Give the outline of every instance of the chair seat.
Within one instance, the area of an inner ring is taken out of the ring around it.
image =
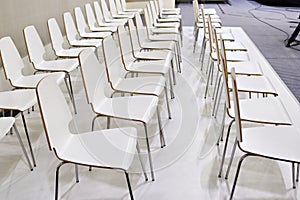
[[[236,74],[253,75],[263,75],[263,74],[260,67],[257,63],[249,61],[250,62],[227,62],[227,70],[229,74],[234,66]]]
[[[238,90],[240,91],[244,91],[264,93],[272,94],[276,95],[277,93],[275,89],[272,86],[266,77],[262,76],[237,76],[238,86]],[[232,88],[232,84],[230,80],[227,87]]]
[[[58,51],[56,51],[56,55],[60,57],[66,57],[77,58],[80,52],[88,48],[82,47],[75,47],[77,48],[63,49],[62,49]],[[94,52],[95,50],[95,48],[93,47],[87,47],[89,48],[93,48]]]
[[[164,13],[162,13],[160,14],[160,18],[164,19],[165,18],[173,18],[181,20],[182,19],[182,15],[181,14],[177,14],[173,13],[168,14],[168,12]]]
[[[98,21],[98,25],[101,27],[108,27],[113,26],[111,27],[116,27],[120,25],[125,25],[127,20],[126,21],[124,20],[118,21],[120,20],[114,21],[115,20],[110,20],[106,22],[101,22],[100,24]]]
[[[167,74],[169,70],[170,66],[170,60],[153,60],[149,61],[138,61],[130,63],[130,65],[125,68],[130,71],[144,73],[154,73]]]
[[[225,45],[225,50],[234,51],[247,51],[247,48],[241,43],[237,41],[224,41]]]
[[[169,22],[171,23],[154,23],[154,26],[158,28],[177,28],[178,29],[180,25],[179,23],[173,23]]]
[[[57,59],[59,60],[55,60],[43,61],[35,66],[35,67],[37,70],[52,71],[63,71],[70,72],[74,70],[79,64],[78,59]]]
[[[22,112],[30,108],[35,105],[37,101],[36,97],[35,90],[31,89],[18,89],[16,90],[10,91],[6,91],[0,92],[0,108],[4,109],[13,110],[17,110]]]
[[[108,98],[104,101],[100,101],[94,100],[98,103],[93,108],[95,112],[102,115],[113,116],[123,119],[129,119],[146,123],[149,122],[156,110],[155,110],[158,103],[158,97],[152,96],[133,96],[128,97],[120,97]]]
[[[239,100],[240,106],[240,111],[241,119],[247,121],[258,122],[262,123],[283,124],[289,125],[292,124],[292,123],[288,115],[278,97],[268,96],[270,97],[264,98],[241,99]],[[233,117],[234,115],[234,109],[232,106],[229,110],[229,115]],[[233,101],[232,104],[233,106]]]
[[[80,36],[84,38],[100,38],[102,39],[112,34],[109,32],[86,32],[84,33],[80,33]]]
[[[178,28],[154,28],[156,27],[150,29],[150,30],[152,34],[179,34],[179,32]]]
[[[104,22],[109,23],[116,23],[121,25],[125,25],[126,24],[128,20],[126,19],[120,19],[114,18],[112,19],[108,19]],[[99,25],[101,26],[100,23]]]
[[[141,46],[144,48],[155,49],[165,49],[173,51],[175,48],[175,44],[174,42],[164,41],[144,41]]]
[[[101,46],[102,44],[102,39],[82,39],[80,40],[71,40],[69,41],[70,45],[74,46],[85,47],[91,47],[89,46],[97,48]]]
[[[127,18],[133,19],[134,18],[134,14],[128,13],[126,14],[112,14],[112,17],[118,19],[129,19]]]
[[[136,148],[136,138],[137,136],[135,128],[117,128],[115,129],[109,129],[105,130],[82,133],[78,134],[74,134],[70,137],[68,139],[62,147],[56,151],[60,159],[63,160],[69,161],[73,163],[83,164],[88,166],[105,167],[119,169],[128,170],[132,161],[133,160]]]
[[[243,129],[243,142],[240,142],[239,145],[242,150],[253,153],[272,158],[281,159],[286,161],[290,161],[299,162],[300,160],[300,154],[299,156],[300,147],[298,141],[300,141],[300,133],[299,129],[293,126],[276,126],[278,127],[270,126],[265,127],[251,128]]]
[[[179,40],[179,35],[177,34],[156,34],[154,35],[149,35],[149,39],[155,41],[174,41],[178,42]]]
[[[234,62],[249,61],[249,58],[247,53],[242,51],[238,52],[226,51],[226,60],[230,62]],[[214,52],[211,54],[213,59],[216,60],[217,60],[217,54],[218,53]]]
[[[35,89],[40,81],[41,80],[47,76],[55,76],[57,83],[61,83],[61,80],[62,82],[65,76],[65,73],[61,72],[54,72],[54,73],[36,74],[37,75],[23,76],[19,77],[19,78],[12,83],[12,84],[14,87],[23,88],[27,88]]]
[[[90,27],[91,32],[92,31],[99,32],[103,31],[101,32],[116,32],[117,30],[117,28],[118,24],[114,25],[112,25],[109,23],[104,23],[106,24],[102,24],[102,26],[96,27]]]
[[[113,85],[114,89],[121,91],[132,93],[145,94],[160,96],[164,88],[166,80],[163,76],[154,76],[150,77],[146,77],[128,78],[120,80],[117,85]]]
[[[171,51],[167,50],[155,50],[151,51],[140,51],[135,53],[135,57],[139,59],[143,59],[156,60],[172,60],[173,56],[173,53]]]
[[[155,19],[158,21],[156,22],[163,23],[168,23],[166,22],[175,23],[180,23],[180,19],[176,18],[172,18],[170,17],[168,18],[159,18]]]
[[[1,139],[6,135],[13,125],[15,121],[15,118],[11,117],[1,117],[0,120],[0,139]]]

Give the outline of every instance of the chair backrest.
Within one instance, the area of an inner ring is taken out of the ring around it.
[[[126,0],[120,0],[121,1],[121,5],[122,5],[124,11],[126,8]]]
[[[10,80],[12,84],[16,80],[20,77],[22,76],[22,69],[24,68],[24,64],[22,59],[17,48],[16,47],[11,37],[7,36],[9,37],[5,37],[0,40],[0,48],[1,58],[5,73],[6,79]]]
[[[132,61],[134,61],[133,55],[133,51],[131,39],[129,33],[129,31],[126,31],[125,27],[121,25],[119,26],[118,27],[117,32],[120,48],[121,53],[122,57],[122,60],[125,66],[125,67],[129,65]]]
[[[138,40],[141,45],[141,42],[147,40],[148,38],[147,33],[147,29],[143,24],[143,23],[140,13],[136,13],[135,15],[136,29],[138,36]]]
[[[92,8],[91,4],[87,3],[89,4],[85,4],[85,9],[87,17],[87,22],[90,29],[96,28],[98,25],[96,19],[95,14]]]
[[[122,4],[121,0],[115,0],[115,2],[116,8],[118,12],[123,12],[124,10],[122,6]]]
[[[152,28],[153,26],[153,20],[151,15],[150,17],[150,8],[148,3],[146,6],[146,8],[144,8],[144,16],[147,29],[148,28]]]
[[[238,91],[236,78],[235,69],[233,68],[232,67],[231,72],[232,86],[233,92],[233,96],[234,108],[235,116],[236,130],[237,140],[240,142],[242,142],[242,127],[240,115],[240,109],[239,102]]]
[[[147,10],[145,14],[144,12],[145,16],[146,19],[146,13],[149,15],[147,15],[149,18],[149,23],[150,27],[153,27],[154,24],[156,19],[154,17],[150,7],[150,4],[147,4],[146,6],[146,10]]]
[[[55,18],[50,18],[47,23],[49,31],[50,37],[51,42],[53,50],[56,52],[57,52],[63,49],[63,47],[64,39],[61,31],[57,22]]]
[[[53,76],[48,76],[41,80],[38,85],[36,90],[38,102],[46,136],[50,149],[54,149],[58,152],[62,151],[65,143],[71,138],[71,134],[69,128],[69,124],[72,119],[72,115],[69,109],[68,105],[62,92],[56,82]]]
[[[75,41],[76,41],[78,36],[79,36],[77,29],[72,16],[70,12],[65,12],[63,15],[63,19],[65,27],[67,39],[70,41],[68,42]]]
[[[212,53],[214,48],[214,43],[213,38],[212,27],[211,20],[208,20],[211,18],[208,18],[207,23],[207,28],[209,39],[208,37],[209,41],[210,53]]]
[[[224,57],[221,52],[223,51],[224,45],[224,39],[223,41],[222,36],[220,36],[220,47],[221,45],[220,54],[220,59],[219,57],[220,62],[220,66],[222,73],[224,83],[225,87],[225,101],[227,108],[227,109],[231,108],[230,97],[230,91],[228,81],[228,75],[227,62],[225,58]]]
[[[99,26],[105,22],[102,10],[100,6],[98,1],[94,1],[94,8],[97,22]]]
[[[98,101],[104,101],[106,98],[105,92],[105,88],[108,84],[108,80],[106,76],[106,73],[105,68],[102,63],[101,65],[99,62],[97,58],[92,49],[87,49],[82,51],[79,55],[79,60],[82,78],[87,100],[89,104],[94,105],[95,101],[96,100],[97,100],[97,104],[102,103]]]
[[[108,79],[114,89],[114,85],[118,83],[120,79],[120,77],[124,77],[125,73],[124,68],[122,61],[120,49],[117,46],[117,45],[112,36],[111,36],[104,38],[104,40],[102,41],[102,45],[104,57],[104,60],[107,72]]]
[[[31,63],[32,63],[34,67],[38,66],[40,63],[44,61],[44,57],[43,57],[46,53],[44,46],[40,37],[36,29],[33,25],[32,25],[25,27],[23,31],[24,37],[29,59]]]
[[[199,10],[198,0],[193,0],[193,8],[195,20],[196,24],[198,22]]]
[[[156,11],[155,6],[153,1],[150,1],[149,3],[150,7],[153,17],[154,21],[158,16],[158,13]]]
[[[141,44],[137,33],[137,28],[134,24],[133,19],[129,19],[128,22],[129,31],[128,32],[130,36],[130,38],[131,44],[133,48],[133,52],[135,51],[139,51],[141,49],[141,45],[139,44]]]
[[[112,18],[112,16],[109,10],[108,9],[107,5],[105,0],[100,0],[100,3],[102,11],[103,16],[105,21],[111,20]]]
[[[74,10],[75,16],[77,27],[79,34],[83,34],[87,32],[86,29],[88,29],[88,27],[85,19],[81,9],[80,7],[75,7]]]
[[[109,3],[110,11],[112,15],[117,15],[118,13],[115,3],[115,1],[113,0],[108,1]]]

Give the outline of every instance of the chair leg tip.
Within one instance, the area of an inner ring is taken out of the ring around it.
[[[169,117],[169,119],[172,119],[172,117]]]
[[[219,174],[218,177],[219,178],[223,177]]]
[[[293,189],[296,189],[296,186],[293,186]]]
[[[152,179],[153,183],[155,180],[153,177]]]

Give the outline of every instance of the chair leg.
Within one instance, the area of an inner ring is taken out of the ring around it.
[[[221,161],[219,171],[218,177],[221,178],[222,174],[223,167],[225,159],[227,148],[230,131],[230,128],[232,125],[234,121],[235,120],[232,120],[229,125],[229,127],[227,133],[225,142],[223,152]]]
[[[171,61],[172,68],[171,66],[173,80],[173,84],[176,85],[176,81],[175,72],[173,58]]]
[[[242,156],[239,161],[238,166],[235,177],[233,185],[230,196],[230,200],[232,200],[236,185],[240,170],[243,160],[248,156],[250,155],[246,154]]]
[[[169,103],[168,96],[167,88],[165,85],[164,89],[165,93],[166,104],[168,112],[169,119],[173,118],[171,116],[171,112]]]
[[[138,141],[137,142],[136,147],[138,154],[138,155],[141,165],[145,179],[145,181],[148,181],[148,178],[146,173],[145,166],[142,160],[140,149]]]
[[[297,188],[296,187],[295,178],[295,163],[292,163],[292,179],[293,189]]]
[[[23,112],[21,112],[22,121],[23,123],[25,132],[29,147],[31,155],[33,162],[33,166],[36,167],[36,163],[34,154],[33,153],[31,142],[29,136],[27,127],[25,119]]]
[[[94,131],[95,120],[99,117],[102,117],[100,115],[96,115],[93,119],[92,122],[92,126],[91,131]]]
[[[130,182],[129,176],[127,172],[125,171],[124,171],[126,178],[127,183],[129,191],[130,197],[131,200],[134,200],[133,194]]]
[[[71,82],[71,78],[69,74],[70,73],[65,73],[65,79],[64,77],[65,84],[69,94],[70,98],[71,99],[75,115],[76,113],[77,115],[77,111],[75,101],[73,90],[72,84]]]
[[[213,108],[212,112],[212,116],[216,115],[215,114],[216,103],[218,99],[219,87],[220,87],[221,77],[223,76],[220,76],[216,84],[215,85],[212,99],[214,100]]]
[[[151,173],[152,181],[153,181],[155,180],[154,175],[153,168],[152,159],[150,147],[148,133],[147,129],[147,125],[144,123],[145,134],[146,136],[146,141],[148,154],[149,162]]]
[[[214,118],[216,118],[219,108],[220,102],[222,96],[223,88],[224,84],[222,84],[220,90],[219,89],[219,94],[216,100],[216,108],[214,114]]]
[[[79,179],[78,170],[78,165],[75,164],[75,173],[76,183],[79,183]]]
[[[169,77],[169,81],[170,89],[171,99],[175,98],[174,97],[173,85],[171,75],[170,69],[168,73]]]
[[[177,49],[178,49],[179,59],[180,64],[182,61],[181,53],[181,49],[179,41],[176,41]]]
[[[111,119],[108,115],[107,120],[107,129],[110,129],[110,123]]]
[[[59,179],[59,170],[61,166],[67,163],[67,162],[64,161],[59,164],[58,165],[56,169],[56,173],[55,184],[55,200],[58,200],[58,193]]]
[[[157,112],[158,124],[160,135],[161,148],[165,147],[166,146],[165,142],[164,133],[163,135],[163,130],[161,122],[161,119],[158,107],[157,108]]]
[[[27,161],[29,166],[30,170],[33,171],[33,168],[30,161],[27,153],[23,143],[20,136],[19,132],[15,124],[14,123],[13,127],[15,131],[21,147]]]
[[[193,48],[193,53],[195,53],[196,45],[198,40],[199,28],[196,28],[195,34],[194,39],[195,37],[194,41]]]
[[[297,183],[299,180],[299,164],[297,164],[297,168],[296,181]]]
[[[206,99],[208,91],[209,83],[210,79],[210,75],[213,69],[211,66],[209,69],[207,81],[205,90],[204,99]]]
[[[225,174],[225,178],[227,181],[230,171],[234,156],[237,144],[237,140],[235,140],[235,141],[232,151],[229,163],[227,167],[226,176]]]
[[[224,104],[224,109],[221,125],[219,137],[217,141],[217,145],[219,145],[220,141],[223,141],[223,136],[225,124],[226,110],[226,104]]]

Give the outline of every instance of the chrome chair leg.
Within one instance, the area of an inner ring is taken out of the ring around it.
[[[221,178],[222,174],[223,167],[224,165],[225,159],[227,148],[229,137],[229,135],[230,131],[227,131],[227,133],[225,143],[224,145],[222,157],[220,165],[218,177]],[[231,127],[234,121],[235,120],[232,120],[229,125]]]
[[[219,89],[219,94],[216,100],[216,109],[214,113],[214,118],[216,118],[219,108],[220,102],[222,96],[223,86],[224,86],[222,83],[220,90]]]
[[[108,115],[107,117],[107,129],[110,129],[110,123],[111,119]]]
[[[212,116],[216,115],[215,114],[216,103],[218,99],[219,87],[220,87],[221,77],[222,77],[221,75],[218,79],[217,83],[215,85],[213,93],[212,98],[214,101],[212,112]]]
[[[234,144],[231,154],[230,160],[228,164],[226,173],[225,178],[227,181],[230,171],[234,156],[237,144],[237,138],[234,143]]]
[[[195,50],[197,45],[196,45],[198,40],[199,28],[196,28],[194,39],[193,49],[193,53],[195,53]]]
[[[297,188],[296,187],[295,178],[295,163],[292,163],[292,179],[293,189]]]
[[[236,185],[240,170],[243,160],[248,156],[250,155],[248,154],[246,154],[242,156],[239,161],[238,166],[235,177],[233,185],[231,192],[230,197],[229,199],[232,200]]]
[[[171,60],[171,64],[172,66],[171,67],[173,80],[173,84],[176,85],[176,81],[175,72],[173,59]]]
[[[23,123],[25,132],[29,147],[31,156],[33,161],[33,166],[36,167],[36,163],[34,154],[33,152],[31,143],[30,138],[29,136],[27,127],[25,119],[23,112],[21,112],[22,121]]]
[[[161,118],[160,115],[159,110],[157,107],[157,112],[158,124],[160,136],[161,148],[165,147],[166,146],[165,142],[164,133],[163,135],[163,130],[161,122]]]
[[[207,81],[205,90],[204,99],[206,99],[208,91],[209,84],[210,78],[211,73],[213,69],[212,67],[209,67],[209,69]]]
[[[23,152],[28,163],[30,170],[33,171],[33,168],[30,161],[27,153],[23,143],[20,136],[19,132],[15,124],[14,123],[13,127],[15,131],[19,142],[21,146]]]
[[[142,160],[140,149],[138,141],[137,142],[136,147],[138,155],[141,165],[145,179],[145,181],[148,181],[148,178],[146,173],[145,166]]]
[[[169,77],[169,81],[170,89],[171,99],[175,98],[174,97],[173,85],[171,75],[170,69],[168,73]]]
[[[75,164],[75,173],[76,183],[79,183],[79,179],[78,170],[78,165]]]
[[[223,136],[225,124],[226,110],[226,104],[224,104],[224,110],[222,118],[220,132],[219,137],[217,141],[217,145],[219,145],[220,141],[223,141]]]
[[[75,115],[76,113],[77,115],[77,111],[75,102],[73,90],[71,81],[71,77],[70,77],[69,73],[65,73],[65,79],[64,77],[65,84],[69,94],[70,98],[71,99]]]
[[[171,116],[171,112],[169,103],[168,96],[167,87],[165,86],[164,88],[165,92],[165,96],[166,102],[168,113],[169,119],[173,118]]]
[[[154,175],[153,168],[152,159],[150,147],[148,133],[147,129],[147,125],[144,123],[145,134],[146,136],[146,140],[148,155],[150,168],[152,180],[153,181],[155,180]]]
[[[134,200],[133,194],[130,182],[129,176],[127,172],[125,171],[124,171],[126,178],[127,183],[129,191],[130,197],[131,200]]]
[[[67,163],[67,162],[64,161],[59,164],[58,165],[56,169],[56,173],[55,184],[55,200],[58,200],[58,193],[59,179],[59,171],[60,167]]]
[[[297,183],[299,180],[299,164],[297,164],[297,168],[296,181]]]

